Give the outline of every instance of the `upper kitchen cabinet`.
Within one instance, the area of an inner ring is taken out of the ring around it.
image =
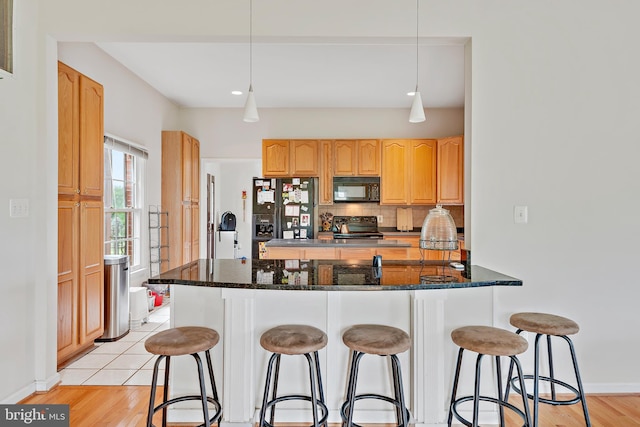
[[[262,171],[264,177],[295,177],[306,176],[313,177],[319,175],[318,147],[318,140],[263,140],[262,147]]]
[[[464,157],[463,136],[454,136],[437,140],[437,167],[438,171],[437,178],[437,202],[444,204],[464,204]]]
[[[357,158],[358,160],[358,176],[380,176],[381,163],[380,160],[381,156],[380,149],[380,144],[379,140],[372,139],[374,140],[358,140],[358,146],[357,144],[358,154]]]
[[[318,161],[318,141],[314,140],[292,140],[290,143],[290,168],[292,176],[306,176],[313,177],[318,176],[319,172]]]
[[[334,176],[380,176],[380,144],[378,140],[373,139],[371,140],[336,140],[334,143]]]
[[[103,171],[103,140],[104,136],[103,121],[103,86],[65,64],[58,62],[58,125],[59,129],[58,180],[58,195],[77,195],[95,197],[102,197],[104,180]]]
[[[351,176],[356,175],[357,169],[357,155],[356,140],[336,140],[334,143],[334,176]]]
[[[199,203],[200,187],[200,144],[198,140],[194,138],[191,138],[191,163],[190,167],[191,177],[190,181],[191,185],[191,201],[195,203]]]
[[[410,165],[410,204],[434,204],[436,201],[436,157],[437,144],[436,140],[427,139],[425,140],[411,140],[410,145],[409,159]]]
[[[285,177],[290,175],[290,147],[289,140],[263,140],[262,145],[262,172],[264,177]]]
[[[161,205],[168,214],[168,229],[169,261],[168,265],[164,264],[162,272],[192,261],[198,258],[199,252],[198,226],[199,222],[199,187],[200,168],[199,141],[187,133],[180,131],[162,131],[162,162]]]
[[[319,165],[320,169],[319,180],[319,204],[322,205],[333,204],[333,141],[329,140],[319,141]]]
[[[396,140],[382,140],[381,194],[380,204],[395,205],[407,205],[434,204],[436,199],[436,157],[437,141],[429,139],[413,140],[409,139],[400,139]]]
[[[382,147],[381,186],[381,193],[380,204],[401,205],[409,204],[409,187],[410,183],[409,170],[409,148],[406,140],[382,140]]]

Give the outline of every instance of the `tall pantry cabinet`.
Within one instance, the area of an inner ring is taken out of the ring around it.
[[[104,252],[103,167],[103,140],[104,136],[103,121],[103,86],[62,63],[58,62],[58,124],[59,128],[58,169],[58,294],[57,355],[58,366],[93,345],[94,340],[104,333],[104,277],[103,256]]]
[[[182,131],[162,131],[162,168],[161,201],[162,209],[168,213],[168,223],[169,265],[163,264],[162,272],[199,259],[199,221],[200,205],[199,196],[200,188],[199,184],[200,168],[200,145],[197,139]]]

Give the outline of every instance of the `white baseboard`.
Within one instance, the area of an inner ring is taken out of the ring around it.
[[[45,380],[35,381],[24,387],[18,390],[14,393],[8,396],[0,402],[2,404],[14,404],[30,396],[36,392],[46,392],[59,383],[61,379],[59,373],[56,373],[49,378]]]
[[[619,394],[636,393],[640,393],[640,383],[583,383],[584,390],[586,395],[593,394]]]

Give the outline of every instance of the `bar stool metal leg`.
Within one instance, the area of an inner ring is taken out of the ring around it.
[[[524,379],[533,379],[533,394],[529,394],[527,397],[533,401],[533,411],[532,426],[537,427],[539,418],[539,406],[540,402],[553,405],[569,405],[580,402],[582,406],[586,427],[591,427],[585,395],[577,363],[577,359],[572,341],[567,335],[558,335],[557,337],[564,339],[567,343],[571,354],[574,372],[577,384],[577,389],[571,385],[555,378],[552,352],[551,335],[546,335],[549,370],[549,376],[540,376],[540,340],[544,334],[536,334],[534,342],[534,371],[533,375],[525,375]],[[566,400],[558,400],[557,396],[556,385],[560,385],[571,391],[576,396],[572,399]],[[513,361],[510,366],[505,394],[505,399],[507,401],[511,386],[514,390],[519,391],[515,384],[516,378],[512,377]],[[540,398],[540,381],[545,381],[549,383],[551,391],[551,399]],[[518,329],[515,333],[520,334],[524,330]]]

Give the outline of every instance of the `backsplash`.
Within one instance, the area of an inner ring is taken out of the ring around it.
[[[383,222],[379,223],[379,227],[396,227],[396,216],[397,208],[401,207],[404,208],[409,206],[383,206],[372,203],[342,203],[331,205],[323,205],[319,207],[319,213],[329,212],[334,215],[343,216],[358,216],[383,215]],[[417,206],[411,206],[413,215],[413,228],[420,228],[430,209],[434,209],[435,205],[425,205]],[[442,206],[449,211],[455,223],[458,228],[464,227],[464,206],[460,205]]]

